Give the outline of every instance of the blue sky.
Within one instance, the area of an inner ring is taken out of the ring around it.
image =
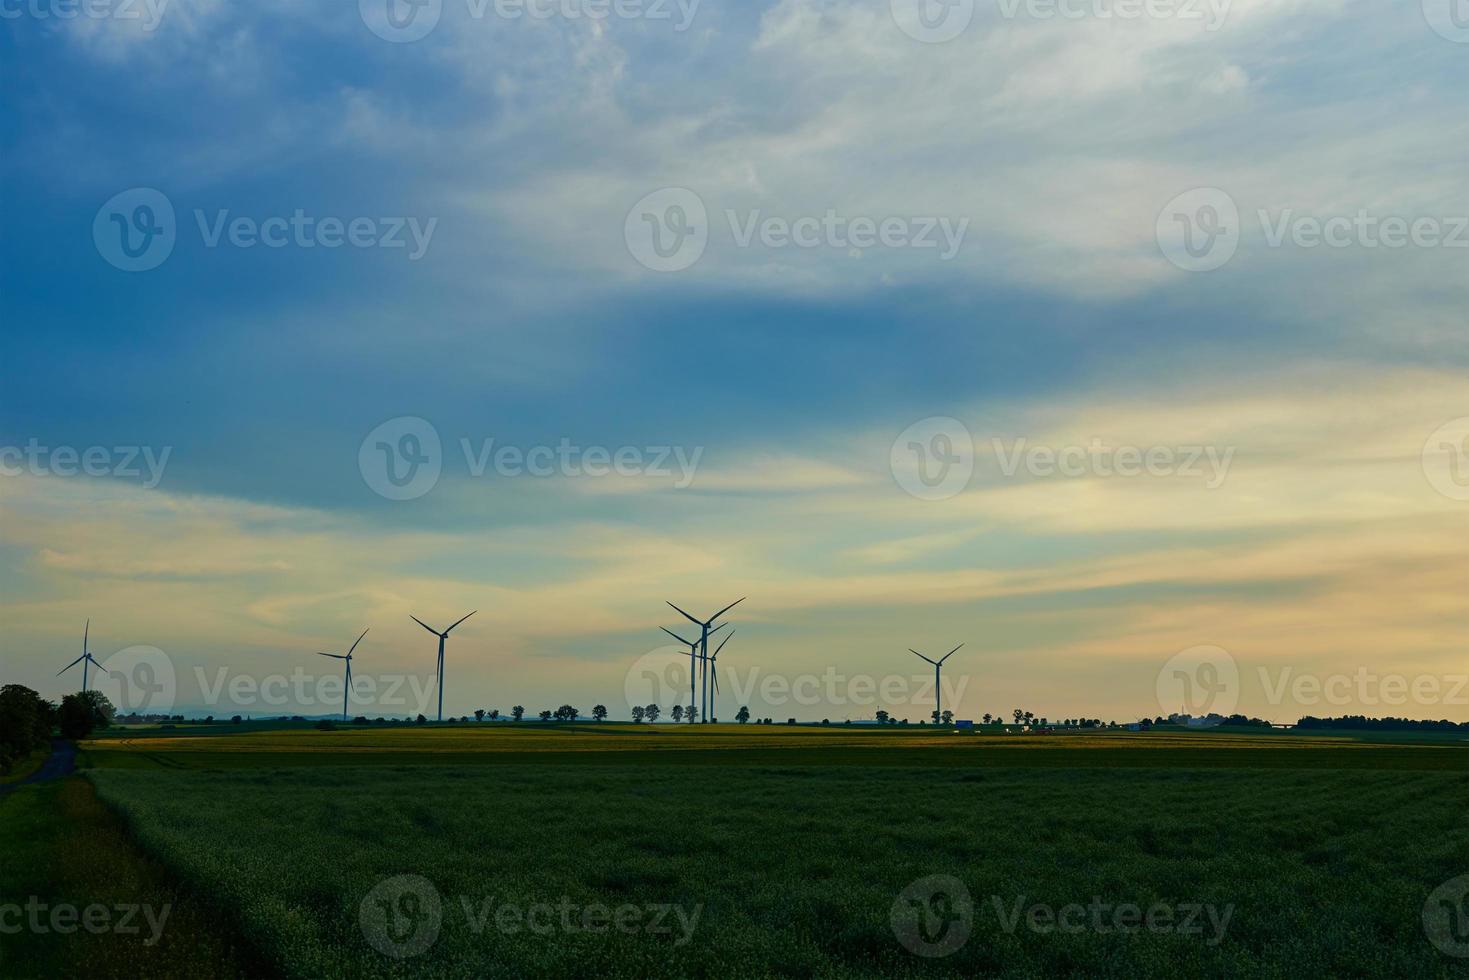
[[[904,650],[967,643],[961,714],[1026,707],[1049,716],[1158,714],[1157,678],[1176,654],[1205,644],[1225,649],[1239,672],[1238,707],[1278,719],[1346,711],[1469,719],[1469,698],[1434,695],[1395,705],[1369,690],[1336,705],[1268,695],[1282,673],[1329,678],[1366,670],[1453,683],[1465,670],[1453,566],[1466,514],[1454,453],[1465,405],[1465,262],[1455,219],[1469,214],[1461,98],[1469,46],[1436,31],[1437,1],[1165,4],[1158,18],[1101,17],[1115,4],[1076,4],[1074,19],[982,0],[958,36],[938,44],[911,37],[913,4],[875,0],[695,4],[690,20],[608,16],[503,17],[449,0],[426,37],[396,44],[369,30],[374,6],[170,1],[154,23],[117,17],[63,19],[44,3],[3,21],[4,390],[0,445],[168,449],[160,477],[7,471],[3,483],[5,672],[56,697],[68,682],[51,677],[91,615],[100,655],[143,643],[164,650],[179,679],[178,704],[200,705],[197,668],[263,678],[373,627],[358,671],[423,672],[432,659],[408,613],[447,621],[476,606],[445,708],[621,704],[628,675],[659,642],[665,599],[711,610],[747,592],[730,670],[789,675],[914,673]],[[645,464],[664,446],[699,454],[693,476],[474,473],[462,447],[493,446],[631,448]],[[1063,474],[1000,465],[1018,442],[1051,450],[1104,445],[1229,453],[1227,476]],[[965,228],[959,249],[738,242],[743,223],[820,218]],[[368,433],[399,418],[426,419],[442,442],[437,483],[413,500],[385,499],[359,460]],[[1237,250],[1213,271],[1188,271],[1169,260],[1168,209],[1200,187],[1237,207]],[[952,418],[971,442],[972,479],[940,500],[915,495],[894,440],[928,418]],[[709,243],[688,267],[660,273],[639,263],[638,206],[667,187],[695,196]],[[373,241],[402,225],[403,248],[209,245],[210,228],[241,217],[252,227],[296,216],[366,221]],[[110,201],[129,220],[142,187],[173,208],[172,251],[153,269],[126,272],[109,261]],[[1361,216],[1437,228],[1440,243],[1373,248],[1356,223],[1341,246],[1270,243],[1270,228]],[[752,711],[864,718],[883,703],[752,704]],[[921,696],[885,707],[921,718]]]

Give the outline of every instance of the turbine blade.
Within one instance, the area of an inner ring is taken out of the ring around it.
[[[341,655],[339,655],[328,653],[318,652],[317,655],[318,655],[335,659],[347,659]]]
[[[709,622],[713,622],[730,609],[744,601],[746,597],[742,597],[733,603],[732,603],[712,616],[710,618]]]
[[[350,659],[352,653],[370,629],[370,628],[364,630],[362,634],[358,638],[349,649],[347,656]]]
[[[89,633],[89,617],[86,621],[84,628],[84,635],[83,654],[87,652]]]
[[[716,649],[712,657],[717,657],[718,653],[723,649],[723,647],[734,634],[735,630],[731,630],[731,632],[725,636]]]
[[[58,672],[57,676],[74,666],[78,663],[85,659],[85,655],[84,655],[77,658],[59,671]]]
[[[909,648],[911,652],[933,665],[938,666],[938,663],[929,658],[915,650]]]
[[[940,664],[947,660],[951,656],[961,648],[965,645],[961,643],[943,657],[939,662]]]
[[[714,663],[712,670],[712,681],[715,694],[719,693],[719,686],[717,670],[717,663]]]
[[[409,615],[412,619],[428,631],[437,636],[440,635],[438,631],[429,626],[421,620],[420,620],[415,616]]]
[[[92,657],[88,655],[87,659],[93,667],[105,673],[111,673],[108,669],[104,667]]]
[[[467,614],[444,631],[445,635],[451,631],[461,623],[469,618],[477,612],[476,610],[468,614]]]
[[[664,632],[683,643],[686,645],[693,645],[693,641],[690,641],[663,627],[658,627]]]
[[[697,619],[690,614],[670,602],[666,603],[686,618],[697,625],[704,626],[705,623]]]
[[[709,630],[709,635],[713,636],[712,635],[720,630],[724,628],[729,624],[723,623],[718,626],[713,628],[714,629]]]

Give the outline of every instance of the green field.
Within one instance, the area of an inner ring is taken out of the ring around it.
[[[152,876],[150,889],[176,896],[175,949],[209,921],[214,972],[298,976],[1001,976],[1006,977],[1469,976],[1469,960],[1447,956],[1427,938],[1422,915],[1431,891],[1469,870],[1469,755],[1463,745],[1436,740],[1200,732],[1031,736],[773,726],[547,726],[523,725],[318,730],[123,730],[83,744],[84,779],[24,788],[0,804],[0,825],[65,850],[59,832],[38,817],[59,785],[92,805]],[[93,975],[127,975],[51,936],[8,947],[48,967],[80,966]],[[45,887],[36,843],[29,863],[0,877],[9,895]],[[914,934],[914,918],[925,908],[958,917]],[[941,904],[907,902],[941,875]],[[141,954],[167,976],[168,950]],[[1152,912],[1152,928],[1132,918],[1129,907]],[[6,975],[30,975],[9,955]]]

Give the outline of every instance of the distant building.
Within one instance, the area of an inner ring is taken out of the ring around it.
[[[954,723],[956,729],[974,729],[974,724],[973,720],[956,720]]]

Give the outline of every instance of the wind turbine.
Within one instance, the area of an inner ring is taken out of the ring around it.
[[[714,698],[719,692],[717,673],[717,657],[719,653],[736,631],[732,629],[731,632],[724,637],[714,652],[709,658],[712,682],[711,709],[714,707]]]
[[[86,691],[88,687],[88,672],[89,666],[96,666],[105,673],[110,673],[94,659],[88,649],[89,625],[89,617],[84,628],[84,639],[82,655],[58,672],[57,677],[78,663],[83,663],[83,680],[82,691]]]
[[[701,627],[701,638],[700,643],[703,656],[707,661],[708,649],[707,643],[711,630],[711,626],[719,617],[739,603],[745,601],[743,597],[718,611],[706,621],[700,620],[670,602],[666,603],[692,622]],[[706,699],[701,699],[700,710],[704,721],[708,723],[707,702],[707,669],[702,677],[703,683],[702,688],[706,693]],[[692,681],[691,683],[691,697],[692,695]]]
[[[448,635],[456,627],[475,613],[477,610],[466,615],[441,632],[434,629],[415,616],[409,615],[412,619],[424,628],[438,637],[437,681],[438,691],[438,721],[442,722],[442,703],[445,643]]]
[[[935,661],[910,647],[910,651],[924,660],[935,666],[936,723],[941,723],[942,718],[941,697],[941,668],[944,662],[965,644],[961,643],[937,661]]]
[[[365,629],[353,644],[346,655],[341,655],[325,653],[318,653],[318,655],[335,659],[345,660],[345,679],[344,700],[342,716],[344,723],[347,719],[348,711],[348,698],[352,688],[352,671],[351,664],[353,651],[369,630]]]
[[[690,682],[691,686],[690,707],[692,707],[695,696],[696,661],[698,654],[699,640],[690,641],[665,628],[660,627],[661,630],[690,648]],[[724,623],[710,631],[711,635],[724,627]]]

